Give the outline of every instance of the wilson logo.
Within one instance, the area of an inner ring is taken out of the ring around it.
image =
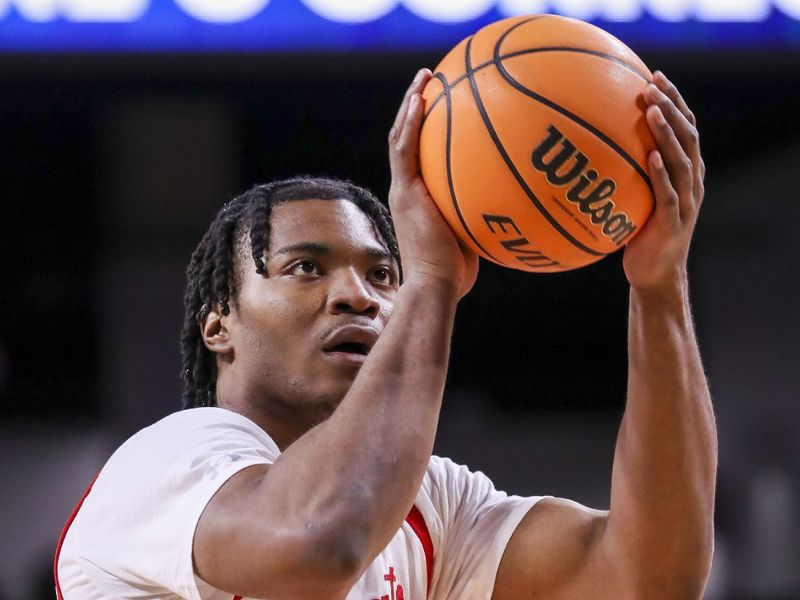
[[[586,155],[577,150],[576,146],[555,127],[550,125],[546,138],[533,150],[531,161],[534,168],[543,173],[552,185],[558,187],[570,186],[566,193],[566,199],[577,206],[580,212],[589,216],[592,223],[600,229],[603,235],[619,246],[632,234],[636,227],[625,212],[615,210],[616,205],[612,198],[617,188],[616,183],[610,178],[599,178],[599,174],[595,169],[589,168],[589,160]]]

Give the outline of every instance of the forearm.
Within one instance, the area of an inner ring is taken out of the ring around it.
[[[367,358],[348,393],[330,419],[311,430],[291,445],[271,468],[263,484],[269,486],[270,513],[285,526],[318,528],[321,538],[317,540],[320,552],[342,552],[351,560],[362,563],[373,558],[395,534],[418,492],[432,449],[444,387],[456,301],[455,290],[448,286],[410,281],[401,287],[393,313],[381,337]],[[325,549],[327,539],[332,547]]]
[[[690,581],[707,577],[713,545],[713,514],[717,449],[715,425],[709,391],[700,358],[691,317],[686,283],[684,278],[666,292],[638,292],[632,289],[630,297],[628,398],[615,452],[608,534],[616,536],[632,562],[638,562],[645,568],[637,570],[645,576],[670,577],[679,582],[683,574]]]

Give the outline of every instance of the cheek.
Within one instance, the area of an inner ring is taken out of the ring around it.
[[[253,303],[250,308],[247,320],[248,325],[244,332],[244,341],[262,361],[267,360],[271,363],[286,363],[304,353],[313,334],[314,313],[308,298],[274,297],[260,299],[258,303]]]
[[[384,296],[380,298],[380,314],[382,318],[384,325],[388,320],[393,310],[394,305],[397,292],[393,292]]]

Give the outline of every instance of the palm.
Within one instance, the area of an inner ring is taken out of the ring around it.
[[[642,289],[654,287],[674,275],[680,275],[685,270],[688,248],[680,227],[670,223],[665,223],[664,215],[654,213],[637,236],[632,239],[624,251],[623,266],[627,279],[632,287]]]

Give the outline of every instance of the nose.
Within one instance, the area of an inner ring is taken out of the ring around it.
[[[330,314],[340,314],[347,313],[363,315],[374,318],[379,314],[380,304],[374,292],[353,268],[343,269],[332,277],[327,299],[327,309]]]

